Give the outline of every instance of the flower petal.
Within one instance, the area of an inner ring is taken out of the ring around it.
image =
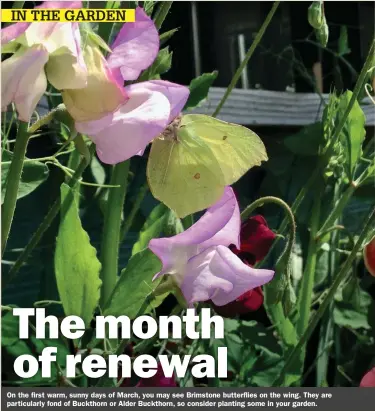
[[[28,122],[40,99],[46,90],[47,86],[47,82],[44,70],[44,66],[48,59],[48,53],[43,46],[35,46],[26,50],[20,50],[2,63],[1,84],[1,102],[3,111],[12,102],[14,102],[19,115],[20,120]]]
[[[131,85],[126,87],[127,90],[135,90],[139,88],[146,88],[150,90],[160,92],[164,94],[168,99],[170,103],[171,107],[171,111],[169,121],[170,122],[178,115],[179,115],[185,105],[190,93],[189,88],[178,84],[162,80],[153,80],[144,82]]]
[[[58,90],[69,89],[80,89],[86,87],[88,74],[80,46],[81,42],[79,27],[78,23],[61,24],[49,39],[57,46],[57,50],[51,54],[48,62],[46,66],[46,71],[49,82]]]
[[[363,253],[364,253],[364,261],[366,269],[368,270],[371,275],[375,277],[375,235],[368,244],[365,245]]]
[[[254,263],[263,260],[266,256],[271,247],[276,236],[274,232],[269,229],[266,221],[262,215],[257,215],[250,218],[242,224],[241,229],[240,238],[241,240],[240,251],[233,251],[241,257],[241,252],[245,259],[245,253],[250,254]]]
[[[65,25],[70,25],[73,23],[47,22],[42,23],[36,22],[38,23],[28,23],[28,25],[17,29],[17,37],[13,37],[17,42],[24,46],[30,47],[38,44],[43,45],[51,53],[59,47],[48,38],[56,31],[58,31],[60,26]],[[63,1],[47,1],[38,6],[34,9],[52,9],[79,8],[82,6],[82,2],[70,1],[65,2]],[[55,36],[55,41],[59,42],[59,36]]]
[[[365,374],[360,383],[360,387],[375,387],[375,366],[374,368]]]
[[[129,100],[120,106],[114,113],[109,114],[101,119],[96,121],[84,122],[77,122],[76,127],[77,131],[86,134],[93,140],[96,145],[98,156],[104,163],[111,164],[115,164],[126,160],[135,155],[145,148],[148,144],[164,130],[168,123],[170,108],[168,100],[163,94],[142,89],[129,93]]]
[[[219,201],[213,206],[209,208],[203,216],[193,225],[185,231],[175,236],[167,238],[152,239],[149,244],[149,248],[159,257],[163,264],[162,271],[157,276],[167,273],[175,273],[184,270],[184,266],[190,258],[202,251],[214,245],[224,245],[228,246],[233,243],[239,245],[240,221],[240,215],[237,200],[231,187],[226,187],[223,195]]]
[[[21,22],[13,24],[1,29],[1,45],[5,44],[15,39],[24,33],[32,23]],[[69,9],[82,7],[82,1],[47,1],[34,8],[37,9],[45,9],[54,8],[58,9],[69,8]],[[35,27],[44,30],[46,27],[46,23],[41,24],[36,22]]]
[[[222,306],[217,306],[211,302],[211,304],[216,313],[223,317],[230,318],[234,318],[239,315],[243,315],[258,310],[262,306],[264,298],[263,297],[263,293],[261,287],[258,287],[243,294],[238,298],[230,303]]]
[[[136,387],[177,387],[176,379],[174,374],[173,373],[172,377],[167,377],[164,375],[164,371],[160,363],[158,363],[157,370],[156,374],[152,377],[148,378],[143,378],[137,383]]]
[[[1,45],[3,45],[9,43],[10,41],[15,39],[25,32],[28,27],[29,27],[31,23],[23,22],[19,22],[21,23],[17,23],[13,24],[1,29]]]
[[[262,269],[255,269],[245,264],[225,246],[216,246],[208,249],[195,257],[189,261],[181,289],[189,305],[201,301],[211,300],[215,305],[220,306],[227,304],[235,300],[244,293],[268,282],[273,278],[274,271]]]
[[[40,5],[34,8],[37,9],[52,9],[50,8],[59,9],[65,9],[82,8],[82,1],[45,1]]]
[[[137,7],[135,14],[135,23],[125,23],[116,38],[112,46],[112,52],[108,58],[108,63],[110,68],[115,71],[119,71],[124,80],[136,80],[141,72],[150,66],[157,56],[159,48],[159,35],[152,19],[144,12],[142,8]]]
[[[112,74],[107,65],[106,61],[98,48],[87,45],[84,52],[86,65],[88,70],[87,85],[84,89],[65,89],[62,93],[65,106],[72,117],[79,122],[84,122],[98,120],[108,115],[112,116],[113,112],[125,102],[127,97],[124,88],[118,85],[118,83],[113,79]]]

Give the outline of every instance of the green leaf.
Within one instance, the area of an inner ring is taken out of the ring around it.
[[[255,321],[241,321],[239,329],[239,332],[242,340],[247,344],[253,345],[256,348],[267,352],[281,355],[282,353],[281,347],[279,343],[276,339],[274,335],[274,330],[268,329],[262,324]]]
[[[177,28],[170,30],[164,33],[160,34],[160,44],[161,46],[165,44],[179,29]]]
[[[206,99],[208,94],[209,89],[217,77],[218,73],[216,70],[211,73],[206,73],[192,80],[189,86],[190,94],[187,102],[183,110],[196,107]]]
[[[168,237],[176,235],[184,231],[184,227],[181,220],[176,214],[173,210],[168,210],[167,213],[166,222],[164,232],[165,236],[169,236]]]
[[[324,21],[322,26],[319,29],[315,29],[315,32],[317,40],[318,40],[323,47],[326,47],[328,43],[329,35],[329,30],[328,25],[326,22],[326,20],[324,16]]]
[[[106,177],[106,173],[104,168],[97,158],[95,157],[97,156],[92,156],[92,159],[90,164],[90,168],[92,175],[94,179],[97,184],[102,185],[105,183]],[[101,191],[101,187],[98,187],[97,192]]]
[[[148,247],[149,241],[154,238],[158,237],[163,230],[167,221],[168,215],[168,208],[163,204],[161,203],[155,207],[147,219],[139,234],[138,241],[134,245],[132,251],[132,255],[133,255]]]
[[[102,22],[98,24],[97,32],[101,41],[108,47],[106,43],[110,44],[111,42],[111,34],[115,27],[119,26],[119,24],[118,23],[106,22]],[[117,9],[121,7],[121,1],[107,1],[105,2],[104,3],[104,8],[109,9]],[[126,8],[136,8],[136,2],[127,2],[127,4],[123,6]]]
[[[79,134],[75,137],[74,142],[75,147],[80,154],[84,157],[88,165],[90,163],[91,159],[91,155],[88,147],[86,144],[86,143],[82,134]]]
[[[1,319],[1,345],[5,347],[13,345],[19,341],[19,322],[18,317],[13,316],[12,312],[8,311]]]
[[[283,366],[282,357],[273,353],[262,352],[258,358],[251,371],[250,380],[251,378],[251,383],[260,387],[268,387],[272,386],[273,381],[278,377]]]
[[[14,1],[12,7],[12,9],[22,9],[24,5],[25,1]]]
[[[18,199],[25,197],[36,189],[48,178],[49,172],[48,166],[41,162],[27,159],[24,165],[20,183],[17,198]],[[13,155],[10,151],[4,150],[2,155],[1,174],[1,183],[2,187],[1,194],[1,202],[3,203],[4,198],[7,179],[10,165]]]
[[[191,227],[194,223],[194,216],[195,215],[191,214],[181,219],[184,229],[186,230]]]
[[[25,354],[33,355],[33,353],[31,349],[25,340],[20,340],[18,337],[18,341],[11,345],[6,346],[6,349],[9,354],[15,357]]]
[[[45,347],[56,347],[57,351],[56,356],[57,362],[60,366],[65,367],[66,363],[66,359],[67,355],[71,354],[67,346],[62,339],[47,339],[49,338],[43,339],[37,338],[31,334],[30,338],[30,342],[35,346],[37,353],[41,354]]]
[[[329,241],[329,234],[326,234],[326,240],[323,236],[321,247],[319,251],[317,256],[317,260],[315,270],[315,277],[314,279],[315,287],[319,288],[323,286],[327,280],[327,277],[329,273],[330,256],[329,249],[325,248],[330,245],[325,241]]]
[[[340,136],[341,142],[344,147],[346,159],[345,167],[349,179],[352,180],[355,167],[362,153],[362,144],[366,135],[365,124],[365,116],[357,100],[354,105],[348,116],[343,130]],[[349,104],[353,93],[350,91],[346,91],[340,98],[336,121],[336,124],[339,124]]]
[[[312,124],[305,127],[299,132],[293,135],[289,136],[284,139],[284,144],[292,153],[303,156],[316,156],[319,152],[319,146],[323,143],[324,137],[323,130],[323,126],[321,122],[316,123]]]
[[[173,53],[169,51],[169,46],[160,50],[154,62],[151,67],[150,67],[141,74],[139,81],[149,80],[157,78],[162,74],[166,72],[171,68],[172,62],[172,57]]]
[[[147,0],[143,2],[143,6],[145,13],[149,16],[151,16],[152,13],[156,2],[151,0]]]
[[[349,279],[349,280],[336,295],[333,315],[335,323],[339,326],[355,330],[358,329],[369,329],[371,328],[368,322],[368,315],[372,300],[370,294],[365,291],[360,287],[360,283],[358,279],[354,277]]]
[[[90,168],[96,183],[99,184],[104,184],[105,182],[106,175],[105,170],[101,163],[99,161],[94,155],[93,157],[90,166]]]
[[[308,19],[309,23],[313,28],[318,29],[323,25],[324,19],[323,2],[321,1],[313,1],[311,5],[309,6],[308,11]]]
[[[96,255],[96,249],[91,246],[89,237],[82,227],[79,215],[79,210],[74,195],[74,191],[65,184],[61,185],[61,218],[57,241],[55,256],[55,270],[58,289],[63,306],[66,315],[76,315],[82,318],[88,327],[99,300],[101,280],[99,278],[101,265]]]
[[[239,371],[243,363],[244,353],[244,346],[243,342],[239,336],[235,334],[226,332],[224,339],[212,339],[211,342],[214,352],[217,352],[219,347],[227,347],[227,351],[228,371],[237,374]]]
[[[88,37],[88,40],[94,45],[104,50],[109,53],[113,52],[112,51],[105,41],[97,34],[93,31],[91,30],[87,30],[86,33]]]
[[[104,315],[112,315],[116,316],[125,315],[131,318],[135,318],[146,297],[151,294],[161,280],[152,281],[155,274],[160,271],[162,266],[158,257],[152,253],[148,248],[131,257],[126,268],[122,272],[114,290],[109,300],[109,304],[104,310]],[[165,296],[158,296],[152,303],[150,309],[154,308],[162,302]]]
[[[160,50],[156,59],[151,67],[151,71],[153,75],[162,74],[168,71],[171,67],[172,61],[172,57],[173,53],[169,51],[169,47],[167,47],[161,50]]]
[[[20,44],[15,41],[12,41],[8,43],[1,46],[1,54],[10,54],[15,53],[20,46]]]
[[[366,329],[370,329],[367,317],[367,313],[358,312],[350,308],[346,308],[344,304],[335,306],[333,313],[335,323],[339,326],[351,329],[359,329],[361,328]]]
[[[348,46],[348,36],[347,27],[345,26],[341,26],[340,30],[340,34],[338,42],[338,54],[341,56],[343,56],[350,53],[351,51],[349,47]]]

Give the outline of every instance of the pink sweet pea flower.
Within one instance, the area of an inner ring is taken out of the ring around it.
[[[47,86],[47,78],[56,89],[84,88],[87,83],[87,73],[80,47],[80,35],[78,23],[52,23],[16,23],[1,30],[1,43],[4,47],[3,52],[11,51],[15,53],[1,64],[2,70],[1,80],[2,86],[2,111],[4,111],[10,103],[14,102],[21,121],[29,121],[38,102],[46,90]],[[42,9],[49,8],[81,8],[81,1],[62,2],[46,2],[36,8]]]
[[[168,124],[179,114],[186,102],[189,95],[189,88],[166,81],[160,80],[149,81],[126,86],[124,90],[123,100],[119,99],[117,104],[110,105],[101,110],[100,101],[105,93],[105,88],[94,87],[89,91],[91,83],[89,74],[88,86],[86,90],[76,90],[63,93],[65,103],[69,112],[76,121],[75,125],[78,132],[88,135],[96,145],[97,153],[101,161],[108,164],[116,164],[126,160],[135,155],[141,155],[148,144],[155,138],[162,133]],[[136,22],[124,24],[112,46],[112,52],[105,63],[105,70],[110,81],[117,86],[127,80],[132,80],[138,77],[142,70],[150,66],[157,55],[159,48],[159,36],[153,22],[139,6],[136,10]],[[67,101],[67,95],[74,97]],[[93,106],[98,105],[97,111]]]
[[[76,122],[81,122],[94,121],[114,112],[119,106],[129,99],[122,85],[117,82],[113,74],[99,48],[90,44],[86,44],[84,51],[84,60],[88,70],[87,79],[87,86],[82,89],[67,89],[62,92],[63,100],[67,110]]]
[[[232,189],[227,187],[222,197],[215,205],[208,209],[201,219],[187,230],[173,237],[150,240],[149,248],[159,257],[163,264],[162,271],[155,276],[155,279],[162,275],[169,274],[181,290],[189,306],[197,302],[211,300],[216,306],[223,306],[235,300],[243,294],[270,281],[273,277],[275,271],[269,270],[252,268],[244,263],[228,248],[232,243],[240,250],[240,230],[241,224],[239,207]]]
[[[144,12],[142,8],[137,7],[135,14],[135,23],[125,23],[121,29],[112,45],[112,52],[108,59],[108,64],[111,69],[120,82],[124,80],[135,80],[139,77],[140,73],[151,65],[157,56],[159,48],[159,35],[152,19]]]
[[[367,372],[362,379],[360,383],[360,387],[375,387],[375,366],[374,368]]]
[[[114,164],[124,161],[137,154],[141,154],[147,145],[156,137],[163,132],[167,125],[179,114],[189,95],[189,88],[161,80],[144,82],[124,87],[129,99],[115,111],[95,121],[83,122],[76,122],[76,128],[78,132],[88,135],[96,144],[97,154],[101,161],[108,164]]]

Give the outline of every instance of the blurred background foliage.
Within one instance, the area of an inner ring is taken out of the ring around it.
[[[308,2],[283,2],[248,67],[247,84],[243,79],[236,87],[263,90],[322,93],[352,89],[364,61],[373,32],[374,20],[374,5],[370,2],[327,2],[325,10],[330,30],[328,47],[318,45],[307,22]],[[248,47],[271,6],[266,2],[175,2],[163,28],[163,32],[178,29],[167,42],[173,57],[168,54],[164,73],[160,73],[162,78],[188,85],[197,74],[219,70],[214,87],[226,87],[239,63],[236,42],[240,33]],[[308,386],[356,386],[375,356],[375,283],[365,272],[362,260],[358,255],[350,281],[342,288],[330,310],[330,315],[325,318],[309,342],[303,385]],[[277,196],[291,204],[317,165],[316,142],[320,135],[318,124],[305,127],[280,124],[276,126],[260,125],[251,127],[265,142],[270,160],[261,167],[254,168],[235,184],[234,188],[242,208],[257,198],[267,195]],[[214,341],[216,345],[226,345],[230,354],[229,367],[233,378],[223,384],[238,386],[269,386],[281,370],[281,350],[265,311],[261,309],[238,320],[226,320],[226,336],[224,341]],[[48,172],[44,169],[33,170],[39,177],[41,184],[36,187],[25,186],[31,193],[19,200],[7,249],[2,262],[3,278],[59,194],[65,175],[60,169],[49,164]],[[58,224],[57,218],[14,281],[2,290],[2,304],[30,307],[38,300],[58,300],[53,263]],[[128,217],[139,198],[140,187],[144,189],[144,197],[120,248],[120,269],[125,267],[141,230],[158,203],[146,188],[147,150],[143,157],[132,157],[128,192],[123,214]],[[80,214],[84,228],[89,234],[92,245],[99,249],[107,189],[81,185],[80,193]],[[363,218],[374,203],[375,191],[373,180],[357,191],[346,208],[341,222],[355,239]],[[298,283],[306,255],[308,236],[308,222],[315,193],[311,191],[297,217],[298,240],[293,253],[294,283]],[[65,132],[55,124],[40,130],[40,137],[30,140],[27,155],[30,159],[50,156],[60,149]],[[314,289],[317,298],[332,279],[331,243],[325,243],[320,252]],[[4,330],[2,344],[7,346],[7,355],[3,356],[5,366],[19,351],[40,349],[38,341],[17,341],[17,336],[10,334],[4,342]],[[85,182],[109,184],[109,168],[94,158],[82,177]],[[284,216],[277,207],[267,206],[259,210],[266,218],[270,227],[276,229]],[[366,146],[372,144],[374,132],[373,125],[366,127]],[[157,312],[168,313],[175,302],[168,298]],[[336,246],[344,256],[348,237],[343,237]],[[322,196],[322,212],[328,215],[330,202]],[[10,148],[15,137],[14,124],[9,132]],[[53,306],[49,312],[62,315],[60,306]],[[198,23],[199,30],[198,44],[192,41]],[[161,235],[164,227],[155,228],[154,235]],[[2,8],[12,7],[13,2],[2,2]],[[33,7],[37,2],[26,2],[25,7]],[[62,367],[65,348],[60,349]],[[199,45],[198,59],[194,43]],[[195,20],[191,3],[195,3]]]

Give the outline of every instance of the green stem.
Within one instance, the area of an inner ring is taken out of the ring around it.
[[[146,194],[148,191],[148,183],[146,182],[140,189],[134,203],[132,208],[121,230],[120,239],[121,243],[123,241],[132,225],[134,219]]]
[[[172,5],[173,1],[162,1],[160,5],[154,19],[154,24],[159,31]]]
[[[310,230],[310,236],[306,264],[302,277],[300,287],[300,291],[297,302],[297,306],[299,311],[299,317],[296,326],[296,330],[299,336],[303,333],[306,328],[310,318],[311,306],[315,277],[315,272],[317,260],[317,244],[316,235],[319,228],[320,217],[321,199],[318,194],[315,199],[312,211]]]
[[[258,199],[248,206],[241,214],[241,220],[244,221],[248,218],[255,209],[267,203],[276,204],[283,208],[286,214],[286,218],[290,226],[290,233],[287,245],[282,255],[290,255],[295,242],[296,234],[296,225],[293,213],[288,204],[282,200],[276,197],[269,196]],[[273,303],[275,302],[269,303],[269,294],[266,286],[264,289],[266,309],[273,323],[276,327],[283,341],[288,345],[290,344],[286,343],[291,339],[291,335],[289,335],[289,330],[284,325],[286,319],[281,302]],[[266,261],[271,252],[270,250],[267,255],[263,260],[261,264],[263,265]],[[275,244],[276,238],[274,242]]]
[[[60,211],[61,203],[60,199],[57,199],[54,203],[35,233],[34,233],[29,242],[23,250],[19,256],[15,263],[9,271],[7,277],[3,281],[3,288],[11,282],[12,282],[18,272],[29,257],[34,249],[40,242],[45,232],[52,223]],[[88,165],[86,160],[87,159],[83,158],[77,169],[72,177],[67,184],[73,188],[77,183],[83,172]],[[96,147],[93,143],[90,148],[91,154]],[[68,196],[67,198],[70,202],[73,196]]]
[[[1,238],[2,256],[3,256],[10,231],[11,226],[16,206],[17,198],[26,151],[29,139],[29,135],[27,131],[28,126],[28,122],[20,122],[19,125],[12,160],[7,177],[6,184],[6,188],[1,216],[2,223],[1,232]]]
[[[214,112],[212,116],[215,117],[218,115],[230,94],[236,85],[243,71],[246,67],[255,50],[260,42],[264,34],[276,11],[281,1],[276,1],[273,5],[265,20],[262,25],[255,38],[244,59],[241,63],[233,77],[231,82],[228,87],[225,93]]]
[[[104,307],[111,295],[116,284],[118,272],[118,260],[120,237],[121,221],[125,199],[128,181],[128,176],[130,160],[118,164],[113,167],[112,175],[110,185],[116,185],[120,188],[109,189],[108,201],[106,205],[103,230],[103,236],[101,248],[101,261],[102,265],[101,276],[102,281],[100,306]]]
[[[10,121],[8,127],[7,131],[5,133],[6,126],[7,112],[4,112],[4,122],[3,120],[4,128],[4,137],[2,143],[2,149],[1,154],[2,152],[1,158],[3,158],[3,154],[5,149],[9,150],[9,144],[14,141],[9,140],[9,134],[11,130],[13,123],[15,119],[15,113],[14,109],[13,109]]]
[[[62,115],[66,113],[67,112],[64,104],[60,104],[54,109],[49,112],[31,125],[28,130],[28,133],[31,134],[38,130],[41,127],[48,124],[54,119],[56,115]]]
[[[352,183],[344,192],[340,197],[336,204],[317,234],[318,237],[321,237],[323,233],[330,229],[335,223],[337,219],[342,213],[348,202],[357,188],[357,186]]]
[[[71,152],[68,160],[67,167],[72,170],[76,170],[79,166],[81,161],[81,156],[78,150],[76,149]],[[69,178],[66,179],[69,180]]]
[[[283,368],[280,373],[278,378],[274,381],[273,386],[275,387],[280,386],[280,384],[284,379],[286,373],[291,365],[295,360],[301,350],[311,336],[326,310],[329,306],[335,295],[335,294],[341,283],[346,277],[352,267],[352,264],[365,241],[368,233],[371,229],[374,223],[375,217],[375,208],[373,208],[365,220],[365,223],[357,241],[349,256],[338,273],[328,291],[326,296],[319,307],[297,344],[290,353],[286,360]]]

